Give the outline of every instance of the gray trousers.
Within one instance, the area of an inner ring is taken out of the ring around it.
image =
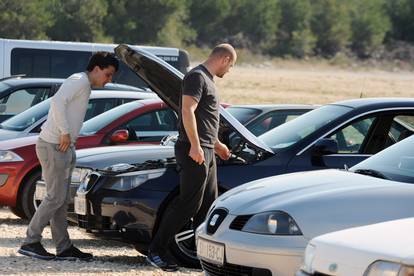
[[[41,241],[43,229],[50,223],[52,238],[56,246],[56,253],[59,254],[70,247],[72,244],[67,230],[68,226],[67,217],[67,210],[70,197],[69,188],[71,180],[71,175],[75,166],[76,158],[75,148],[72,146],[65,152],[58,151],[58,145],[49,143],[39,139],[36,145],[36,153],[42,168],[42,175],[46,185],[46,196],[36,211],[28,226],[26,239],[24,244],[27,244]]]

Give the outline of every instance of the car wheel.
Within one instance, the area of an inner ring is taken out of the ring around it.
[[[175,235],[174,240],[169,247],[169,252],[177,261],[181,266],[192,268],[200,268],[200,263],[197,255],[194,230],[192,226],[192,222],[190,220],[183,228],[180,232]]]
[[[9,208],[13,214],[23,219],[27,219],[27,218],[23,211],[20,207],[21,206],[18,206],[14,207],[9,207]]]
[[[20,192],[20,206],[24,213],[26,217],[30,220],[34,214],[35,213],[34,196],[36,182],[41,179],[41,171],[37,171],[29,177],[25,183],[23,183],[23,186]]]

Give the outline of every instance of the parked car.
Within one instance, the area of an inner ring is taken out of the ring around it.
[[[47,118],[50,105],[51,99],[48,99],[5,121],[0,124],[0,148],[1,146],[1,141],[22,137],[34,135],[38,135],[40,133],[41,127]],[[93,90],[90,97],[88,108],[85,115],[85,121],[114,107],[132,101],[140,99],[145,99],[158,98],[155,93],[140,92],[136,91],[135,92],[119,91],[101,91]]]
[[[233,105],[227,108],[227,111],[243,124],[250,132],[257,136],[258,136],[270,130],[299,116],[318,107],[315,105],[303,105],[281,104],[269,104],[261,105],[255,104],[257,105]]]
[[[168,135],[174,133],[176,122],[176,115],[162,102],[158,99],[151,99],[126,104],[110,110],[89,120],[82,129],[76,145],[77,148],[104,146],[114,144],[137,143],[158,143],[164,135]],[[41,178],[41,168],[35,152],[35,146],[38,135],[36,135],[8,140],[0,142],[0,174],[4,180],[0,186],[0,205],[9,206],[14,213],[20,217],[25,218],[31,218],[34,212],[34,207],[33,198],[36,182]],[[111,102],[102,104],[108,106]],[[113,99],[118,100],[115,95]],[[126,93],[132,95],[135,93]]]
[[[413,275],[414,271],[414,241],[413,237],[414,227],[414,217],[403,219],[390,221],[338,231],[322,235],[312,239],[307,246],[305,251],[304,262],[301,270],[296,273],[297,276],[315,276],[319,275],[334,276],[366,276],[387,275],[391,276],[408,275]]]
[[[41,78],[24,78],[21,76],[12,76],[0,80],[0,123],[9,118],[49,98],[55,94],[65,79]],[[146,90],[127,85],[109,83],[103,87],[95,90],[119,90],[145,92]]]
[[[261,271],[263,275],[293,275],[299,269],[307,242],[314,237],[333,231],[396,219],[411,217],[414,206],[414,135],[390,147],[347,170],[322,170],[311,172],[303,172],[260,179],[238,187],[222,195],[214,202],[207,219],[197,230],[197,252],[203,267],[210,275],[223,275],[218,272],[237,271]],[[207,250],[215,253],[208,255]]]
[[[257,137],[252,134],[238,121],[224,109],[220,108],[220,140],[228,144],[234,157],[227,161],[218,160],[218,177],[219,191],[224,192],[247,182],[269,176],[298,171],[334,168],[342,168],[346,165],[351,166],[401,139],[402,132],[411,132],[413,128],[410,122],[414,116],[414,99],[358,99],[335,103],[320,107]],[[120,239],[136,245],[137,250],[144,252],[165,210],[178,194],[179,179],[175,166],[172,146],[161,146],[150,149],[158,154],[152,158],[146,154],[147,162],[130,162],[131,166],[114,166],[104,169],[97,169],[84,178],[75,196],[75,209],[80,227],[105,237]],[[178,110],[182,75],[167,64],[141,51],[135,51],[125,46],[119,46],[115,51],[121,59],[137,72],[160,97],[175,110]],[[182,265],[199,265],[195,250],[193,230],[190,222],[176,237],[176,242],[171,244],[170,251]],[[236,144],[229,144],[229,135],[235,132],[240,138]],[[140,155],[138,148],[133,154]],[[77,164],[82,168],[82,162]]]

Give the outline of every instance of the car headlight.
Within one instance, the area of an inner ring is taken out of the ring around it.
[[[92,171],[91,169],[83,168],[78,168],[76,167],[73,171],[72,173],[71,180],[72,183],[79,183],[83,182],[84,178]]]
[[[0,162],[14,162],[25,161],[20,156],[12,151],[6,150],[0,150]]]
[[[271,211],[257,214],[252,216],[244,226],[241,231],[261,234],[286,235],[302,235],[301,231],[294,220],[287,213],[280,211]]]
[[[314,244],[309,243],[306,248],[304,256],[304,262],[302,267],[300,268],[304,271],[308,273],[313,273],[312,266],[313,261],[315,256],[316,248]]]
[[[364,276],[380,276],[384,275],[391,276],[414,276],[414,266],[408,266],[393,262],[383,261],[376,261],[370,265],[364,274]]]
[[[158,169],[142,171],[131,172],[122,174],[116,176],[115,182],[111,182],[106,184],[103,188],[120,191],[127,191],[135,188],[142,184],[151,179],[157,178],[161,176],[165,173],[166,169],[162,168],[163,169]]]

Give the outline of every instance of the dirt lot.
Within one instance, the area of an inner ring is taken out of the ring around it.
[[[115,275],[119,276],[134,275],[203,275],[202,271],[183,269],[174,273],[164,273],[160,270],[155,269],[150,266],[146,265],[144,256],[140,255],[136,250],[129,246],[120,243],[109,241],[96,240],[74,227],[70,227],[69,231],[72,240],[76,246],[83,250],[93,253],[95,257],[93,262],[45,261],[34,259],[18,254],[17,251],[24,239],[27,225],[11,213],[8,209],[0,207],[0,275],[108,275]],[[50,228],[46,227],[44,234],[43,244],[49,252],[54,252],[54,247],[51,240]]]
[[[275,65],[237,66],[222,79],[217,80],[221,100],[233,104],[262,103],[291,103],[324,104],[340,100],[363,97],[413,97],[414,93],[414,73],[410,72],[361,71],[339,69],[336,67],[325,67],[321,68],[315,67],[302,66],[298,68],[279,68]]]

